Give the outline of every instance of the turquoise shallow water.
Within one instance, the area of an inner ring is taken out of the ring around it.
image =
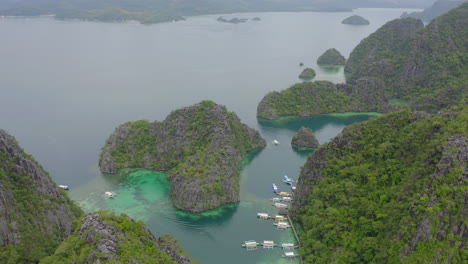
[[[298,261],[286,260],[280,256],[284,253],[281,249],[247,251],[241,247],[242,241],[253,240],[259,241],[272,240],[278,243],[297,243],[291,230],[282,231],[273,226],[273,220],[259,220],[256,215],[260,212],[276,215],[278,210],[273,207],[270,199],[276,196],[272,193],[271,186],[273,182],[283,191],[290,191],[290,187],[281,181],[284,174],[297,181],[300,170],[310,152],[297,152],[289,145],[293,135],[301,126],[311,127],[322,144],[341,131],[344,126],[357,122],[362,122],[374,116],[371,112],[370,114],[325,115],[306,118],[286,118],[276,121],[259,121],[260,131],[268,143],[265,149],[251,154],[244,160],[241,172],[241,202],[199,214],[187,213],[174,208],[169,197],[170,185],[164,172],[139,169],[128,169],[120,171],[117,175],[104,175],[79,188],[71,190],[72,198],[88,211],[105,209],[127,214],[136,219],[144,221],[157,236],[167,233],[174,234],[191,256],[206,263],[298,263]],[[114,198],[105,198],[101,195],[106,191],[112,191],[118,195]],[[271,143],[274,138],[281,142],[278,146]]]

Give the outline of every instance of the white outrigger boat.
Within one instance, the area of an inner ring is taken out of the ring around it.
[[[284,249],[283,250],[299,248],[299,245],[296,245],[292,243],[283,243],[278,246]]]
[[[282,208],[286,208],[289,206],[287,204],[279,203],[274,203],[273,206],[280,209]]]
[[[106,198],[113,198],[117,196],[117,194],[113,192],[107,191],[102,195],[102,196]]]
[[[283,257],[291,259],[299,256],[300,255],[294,252],[286,252],[281,256]]]
[[[290,227],[292,227],[286,222],[280,222],[282,221],[273,223],[273,225],[277,226],[277,229],[284,230]]]
[[[249,240],[251,241],[245,241],[243,245],[242,243],[242,247],[247,249],[248,250],[253,250],[258,248],[259,247],[257,246],[261,244],[253,240]]]
[[[69,190],[69,186],[65,185],[58,185],[58,187],[64,189],[65,190]]]
[[[274,145],[278,145],[281,143],[279,141],[275,139],[275,140],[272,141]]]
[[[273,182],[272,187],[274,193],[278,193],[279,191],[278,187],[277,187]]]

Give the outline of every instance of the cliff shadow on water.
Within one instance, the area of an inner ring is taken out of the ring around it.
[[[299,117],[295,116],[281,117],[276,120],[271,120],[260,118],[257,119],[260,131],[264,137],[268,140],[273,138],[275,134],[286,134],[288,137],[288,142],[283,142],[288,144],[294,133],[298,131],[302,126],[307,127],[312,129],[316,135],[318,140],[322,144],[331,139],[331,135],[335,135],[341,131],[344,127],[354,123],[365,121],[373,117],[382,115],[378,113],[333,113],[329,114],[325,114],[306,117]]]

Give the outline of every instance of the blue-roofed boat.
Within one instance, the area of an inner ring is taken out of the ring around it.
[[[284,179],[283,180],[286,184],[291,185],[292,185],[293,182],[294,181],[287,176],[288,175],[284,175]]]

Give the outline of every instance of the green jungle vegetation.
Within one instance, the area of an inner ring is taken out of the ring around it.
[[[409,102],[414,109],[435,112],[454,105],[466,104],[468,97],[468,37],[468,3],[464,3],[459,7],[431,21],[425,28],[421,21],[411,18],[400,19],[389,22],[361,42],[352,52],[346,64],[345,71],[350,74],[348,80],[351,84],[362,77],[371,77],[380,78],[385,84],[386,95],[390,99],[400,99]]]
[[[371,23],[368,20],[362,17],[357,15],[353,15],[345,19],[341,22],[342,24],[359,25],[368,25]]]
[[[78,218],[82,213],[81,209],[72,201],[68,197],[64,191],[61,191],[63,195],[63,199],[59,199],[39,192],[35,188],[43,188],[42,184],[33,179],[33,175],[25,174],[26,170],[18,169],[18,162],[16,158],[8,156],[0,147],[0,194],[6,207],[0,211],[0,216],[8,217],[11,223],[6,223],[3,227],[21,238],[19,244],[1,244],[0,249],[0,263],[10,264],[27,263],[36,263],[45,256],[51,255],[58,245],[64,238],[63,230],[54,229],[43,232],[49,224],[46,219],[46,214],[52,212],[65,214],[63,212],[59,212],[64,206],[70,209],[71,215],[67,217],[73,219]],[[43,169],[32,157],[21,150],[22,156],[36,164],[38,168]],[[49,177],[46,171],[43,172]],[[8,237],[5,242],[8,243]]]
[[[39,263],[43,264],[57,264],[80,263],[135,263],[158,264],[162,263],[166,264],[178,264],[168,254],[159,248],[155,239],[142,221],[134,221],[125,214],[117,215],[108,211],[98,211],[99,219],[103,221],[107,225],[111,226],[108,236],[102,236],[96,232],[92,226],[84,229],[76,228],[73,234],[69,235],[66,240],[62,242],[53,255],[45,258]],[[98,246],[103,239],[116,239],[117,255],[107,254],[99,250]],[[94,236],[91,241],[85,239]],[[110,236],[118,236],[113,238]]]
[[[173,173],[176,171],[187,171],[187,175],[192,175],[198,177],[202,177],[207,170],[219,161],[219,158],[226,155],[223,149],[219,149],[216,153],[208,152],[211,146],[212,135],[210,134],[216,126],[217,122],[210,110],[218,106],[212,101],[206,100],[200,102],[193,113],[186,113],[181,110],[173,111],[164,122],[156,122],[152,123],[147,120],[143,120],[128,122],[122,125],[126,131],[126,139],[121,141],[117,141],[117,145],[112,148],[111,154],[115,162],[116,169],[129,168],[140,168],[145,167],[145,156],[149,155],[158,158],[149,164],[151,169],[158,170],[165,168],[169,169]],[[244,126],[233,112],[228,111],[223,105],[223,112],[227,115],[229,124],[232,129],[232,135],[226,135],[234,147],[245,153],[249,152],[255,149],[253,143],[245,132]],[[184,139],[175,138],[175,126],[179,116],[184,116],[183,120],[189,123],[185,125],[187,129],[184,134]],[[167,141],[166,145],[174,146],[172,150],[158,152],[159,139]],[[167,138],[156,138],[156,132],[162,128],[167,128],[169,133]],[[192,156],[199,157],[204,157],[195,164],[187,163],[187,158]],[[188,145],[179,150],[176,147],[179,140],[188,141]],[[107,144],[111,141],[113,136],[107,140]],[[102,151],[100,160],[102,160]]]
[[[271,92],[267,94],[259,104],[257,111],[257,116],[269,119],[275,119],[279,117],[292,115],[299,116],[306,116],[323,113],[344,112],[351,111],[351,98],[346,95],[337,89],[333,83],[326,81],[317,81],[313,82],[309,82],[297,83],[286,89],[279,92]]]
[[[311,68],[305,68],[301,73],[299,76],[299,78],[306,79],[311,79],[315,77],[316,76],[316,72]]]
[[[468,188],[468,107],[453,107],[450,111],[434,115],[403,110],[346,127],[341,135],[325,145],[309,157],[301,172],[298,186],[305,185],[309,188],[300,204],[293,205],[296,211],[296,219],[302,223],[304,231],[301,237],[302,246],[299,251],[307,263],[466,263],[468,252],[466,245],[466,232],[468,217],[466,209]]]
[[[341,55],[341,53],[337,50],[333,48],[329,49],[317,59],[317,64],[322,65],[345,65],[346,61],[345,57]]]
[[[319,147],[319,143],[317,139],[315,134],[311,128],[302,126],[299,130],[299,131],[295,133],[292,139],[291,144],[293,148],[299,151],[308,151],[314,148],[315,148]]]

